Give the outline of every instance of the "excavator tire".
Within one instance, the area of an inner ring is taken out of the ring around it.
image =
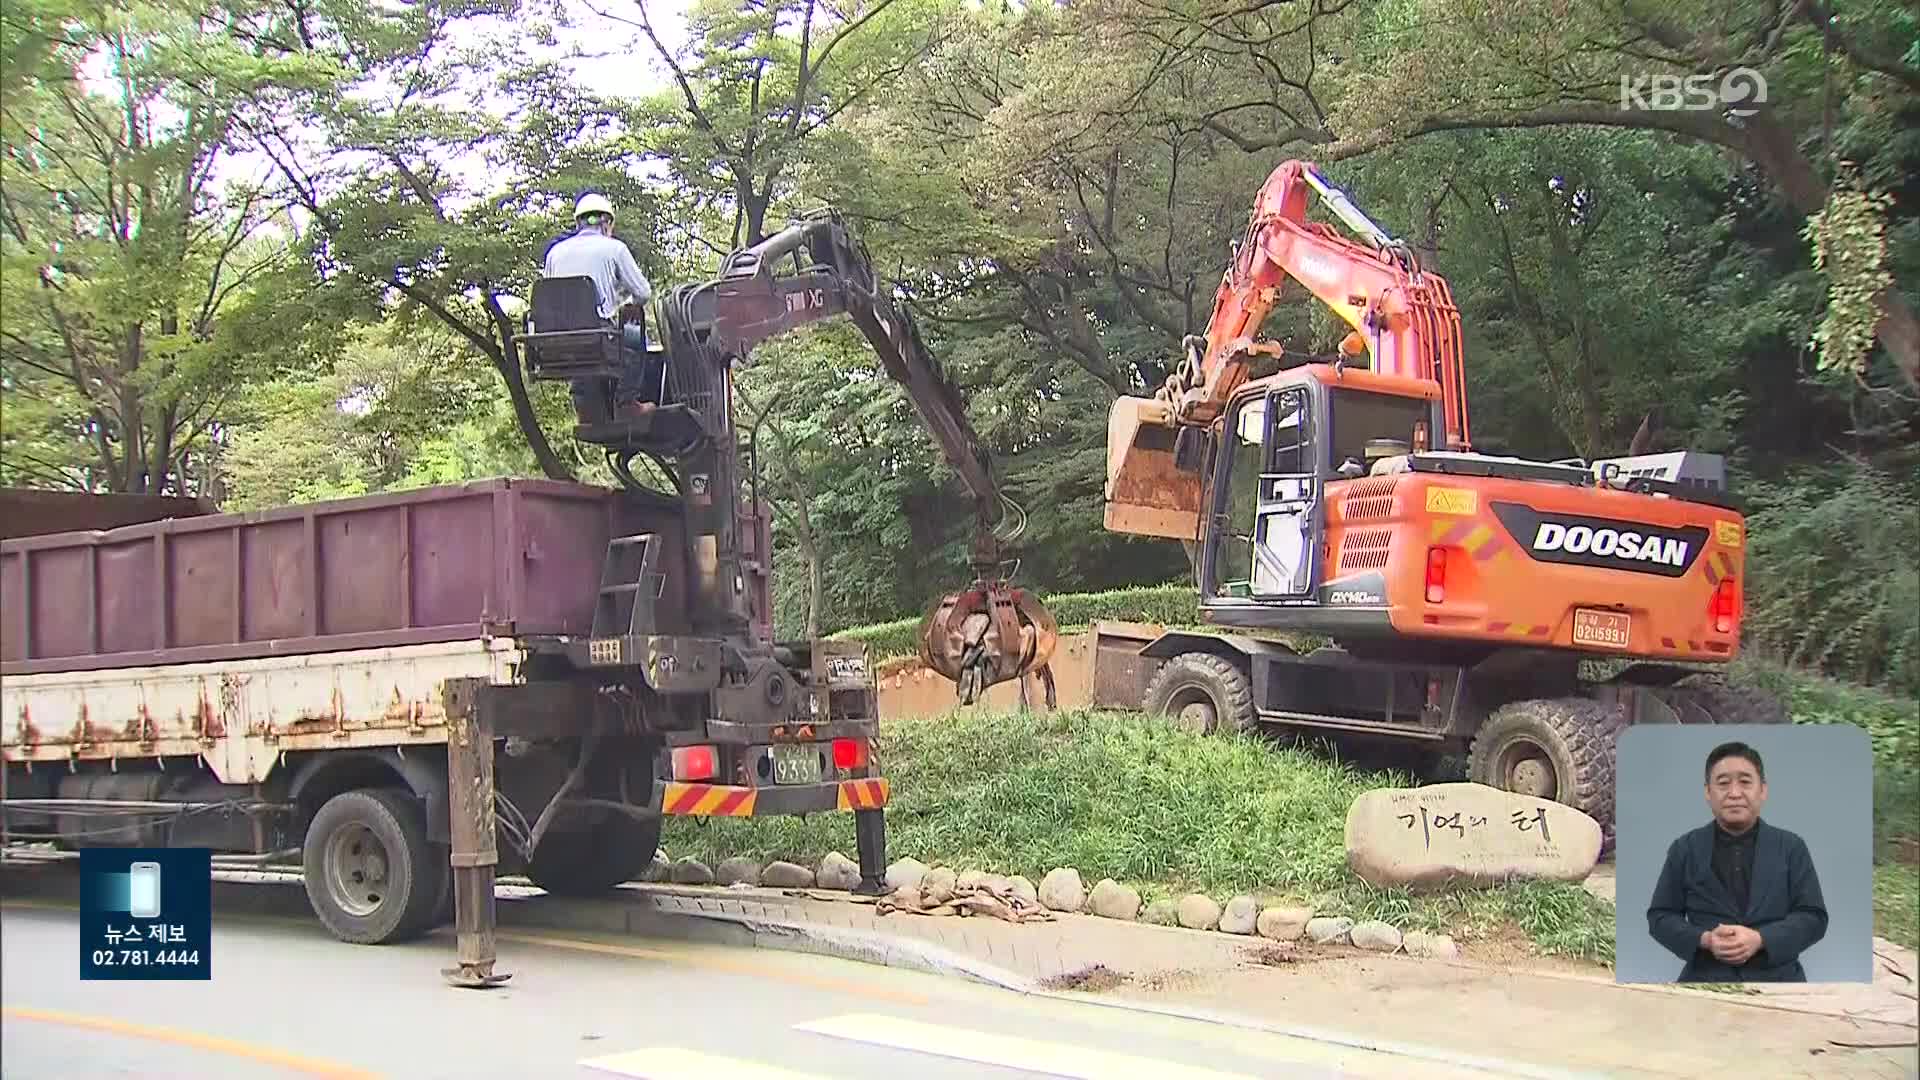
[[[1615,748],[1621,725],[1616,708],[1589,698],[1519,700],[1497,708],[1482,725],[1472,743],[1468,764],[1468,780],[1493,787],[1551,799],[1587,813],[1602,827],[1602,857],[1612,848],[1614,819]]]
[[[1146,713],[1172,716],[1177,725],[1199,734],[1210,734],[1224,730],[1251,733],[1259,725],[1248,676],[1230,661],[1210,653],[1196,651],[1180,654],[1166,661],[1152,678],[1144,694],[1143,708]]]
[[[1673,704],[1681,714],[1682,722],[1708,722],[1716,724],[1786,724],[1792,722],[1788,708],[1778,697],[1762,689],[1730,685],[1719,675],[1701,674],[1689,676],[1676,683],[1672,691]],[[1697,707],[1698,712],[1688,708],[1689,704]]]

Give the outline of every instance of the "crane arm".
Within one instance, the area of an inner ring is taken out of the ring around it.
[[[1052,704],[1052,681],[1046,665],[1057,642],[1057,623],[1036,598],[995,575],[1005,546],[1019,537],[1025,514],[999,490],[981,443],[969,422],[961,394],[926,345],[911,314],[882,288],[866,252],[835,210],[825,209],[807,216],[757,244],[729,256],[718,278],[696,289],[694,307],[707,344],[729,357],[743,358],[761,341],[832,316],[847,315],[875,351],[885,372],[905,390],[919,418],[970,495],[976,518],[972,558],[973,584],[935,600],[920,631],[921,660],[956,683],[963,703],[971,704],[989,686],[1039,671]],[[807,261],[782,274],[782,260],[804,253]]]
[[[835,315],[847,315],[877,354],[887,375],[901,385],[949,467],[958,475],[974,505],[978,529],[975,547],[976,570],[998,560],[998,544],[1015,538],[993,529],[1019,514],[999,490],[958,391],[924,341],[910,312],[882,289],[863,245],[852,235],[836,210],[826,209],[814,213],[728,258],[712,288],[712,342],[727,353],[744,358],[758,342]],[[787,273],[780,273],[781,260],[804,253],[811,262]]]

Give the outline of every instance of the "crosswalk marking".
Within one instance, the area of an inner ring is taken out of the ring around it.
[[[798,1072],[739,1059],[724,1057],[676,1047],[656,1047],[579,1060],[577,1065],[639,1080],[693,1080],[710,1077],[716,1080],[830,1080],[817,1074]]]
[[[1154,1058],[1098,1050],[1066,1044],[918,1022],[877,1014],[847,1014],[793,1025],[794,1029],[865,1043],[1082,1080],[1131,1077],[1153,1077],[1157,1080],[1253,1080],[1243,1075],[1184,1065]]]

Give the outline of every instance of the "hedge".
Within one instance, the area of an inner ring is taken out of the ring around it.
[[[1082,630],[1096,621],[1138,622],[1170,626],[1193,626],[1199,622],[1197,593],[1190,582],[1083,593],[1066,593],[1040,597],[1063,630]],[[917,636],[923,617],[914,617],[848,629],[828,636],[834,639],[857,641],[867,645],[875,662],[918,654]]]

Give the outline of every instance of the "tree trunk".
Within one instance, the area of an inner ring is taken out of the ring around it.
[[[543,473],[549,480],[574,481],[576,477],[569,464],[559,456],[550,443],[534,409],[522,373],[519,350],[514,340],[513,325],[489,288],[485,293],[486,305],[495,325],[499,348],[493,359],[497,369],[507,387],[517,422]]]

